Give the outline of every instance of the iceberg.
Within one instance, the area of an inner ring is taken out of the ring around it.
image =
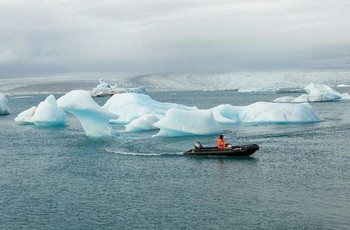
[[[34,106],[20,113],[15,119],[16,123],[23,125],[32,124],[33,124],[32,119],[34,115],[36,108],[36,106]]]
[[[244,107],[239,114],[240,122],[249,123],[308,123],[317,122],[321,121],[320,117],[308,103],[294,104],[275,103],[267,102],[257,102]]]
[[[342,96],[342,100],[350,100],[350,94],[348,93],[343,93]]]
[[[307,103],[297,104],[289,104],[266,102],[258,102],[245,106],[222,105],[206,110],[189,110],[171,109],[167,112],[165,117],[153,125],[160,129],[157,136],[174,136],[197,135],[205,135],[222,133],[231,124],[252,124],[250,123],[261,124],[271,123],[275,124],[302,123],[310,123],[322,121],[321,119],[311,106]]]
[[[111,136],[113,133],[112,127],[108,124],[110,119],[115,119],[118,117],[116,115],[111,113],[96,103],[92,98],[88,91],[80,90],[74,90],[59,98],[57,101],[59,107],[77,117],[81,124],[84,130],[86,135],[92,137],[96,137]]]
[[[67,118],[66,114],[62,109],[57,106],[57,102],[54,96],[53,95],[49,95],[46,99],[46,100],[40,103],[37,107],[32,118],[32,122],[37,126],[61,126],[66,124],[67,122]]]
[[[336,91],[332,88],[324,84],[318,84],[312,83],[305,87],[305,89],[309,97],[308,100],[311,102],[331,101],[333,101],[338,100],[342,98],[341,94]]]
[[[10,114],[10,110],[8,105],[8,101],[5,95],[4,95],[0,93],[0,115],[6,115]]]
[[[110,96],[111,96],[115,94],[127,93],[128,92],[134,93],[147,94],[147,91],[145,86],[143,86],[132,88],[120,88],[115,84],[116,85],[111,85],[105,80],[101,78],[99,80],[99,84],[94,88],[91,91],[91,96],[95,97]]]
[[[113,127],[111,123],[119,124],[125,126],[125,131],[131,132],[160,129],[156,136],[170,136],[207,135],[222,133],[233,125],[241,124],[282,123],[294,123],[317,122],[322,120],[308,103],[295,104],[287,103],[258,102],[245,106],[235,106],[228,104],[221,105],[208,109],[200,109],[179,104],[160,102],[153,99],[148,95],[131,93],[117,94],[111,97],[102,107],[95,102],[88,91],[80,90],[74,90],[64,95],[57,100],[51,95],[37,106],[24,111],[15,118],[16,122],[23,124],[28,124],[52,126],[53,125],[65,124],[67,119],[64,111],[71,113],[79,120],[87,136],[94,137],[101,137],[113,135]]]
[[[238,89],[238,92],[243,93],[304,93],[305,91],[305,89],[301,88],[292,88],[294,87],[289,88],[271,87],[266,87],[264,88],[242,88]]]
[[[215,107],[211,109],[214,117],[216,121],[222,124],[234,124],[240,122],[240,116],[241,110],[245,107],[241,106],[234,106],[227,104],[223,104],[225,105],[220,105]]]
[[[113,119],[109,122],[113,124],[127,125],[135,120],[142,119],[138,121],[139,122],[143,123],[142,120],[150,120],[158,120],[163,117],[168,110],[172,108],[177,108],[185,110],[192,110],[196,107],[189,107],[184,105],[173,103],[166,103],[157,101],[151,98],[149,95],[132,93],[126,93],[122,94],[114,94],[102,107],[114,114],[118,115],[118,119]],[[134,123],[129,125],[129,130],[144,129],[137,125],[136,126],[136,120]],[[149,114],[151,116],[145,116]],[[153,129],[150,125],[149,127]]]
[[[324,102],[342,100],[348,100],[349,98],[349,94],[347,93],[342,94],[338,92],[329,86],[328,86],[324,84],[319,84],[311,83],[304,88],[307,94],[303,94],[298,97],[281,97],[274,100],[274,102],[286,102],[290,103],[311,102]]]
[[[216,121],[211,110],[189,110],[171,109],[166,112],[166,116],[158,122],[153,125],[160,129],[157,136],[175,136],[198,135],[206,135],[215,134],[223,132],[224,128],[221,124]]]
[[[286,104],[282,103],[262,102],[257,102],[252,104],[245,106],[220,105],[211,109],[217,122],[224,124],[251,123],[302,123],[317,122],[321,120],[320,118],[313,109],[308,103],[298,104]]]
[[[155,126],[154,125],[155,123],[160,120],[161,116],[160,115],[152,114],[148,114],[141,116],[141,117],[134,120],[125,126],[125,131],[129,132],[133,132],[144,131],[154,130],[159,129]]]
[[[103,107],[110,112],[119,116],[119,118],[110,120],[111,124],[125,125],[125,131],[130,132],[152,130],[160,129],[156,136],[175,136],[198,135],[208,135],[221,133],[231,125],[243,123],[298,123],[315,122],[322,121],[310,105],[306,103],[300,104],[287,104],[267,102],[258,102],[245,106],[234,106],[227,104],[217,106],[210,109],[204,110],[179,104],[159,102],[153,99],[148,95],[128,93],[124,94],[117,94],[113,96],[107,101]]]
[[[18,115],[15,119],[15,121],[19,124],[32,124],[36,126],[61,126],[66,125],[67,121],[67,117],[65,113],[62,109],[57,106],[57,102],[54,96],[50,95],[36,107],[31,107],[31,108],[24,111]]]

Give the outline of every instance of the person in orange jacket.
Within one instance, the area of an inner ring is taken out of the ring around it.
[[[226,147],[230,144],[229,143],[225,143],[224,136],[225,135],[220,135],[217,141],[217,148],[219,149],[223,149],[228,148]]]

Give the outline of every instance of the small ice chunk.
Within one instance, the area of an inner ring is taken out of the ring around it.
[[[67,117],[65,113],[62,109],[57,106],[56,98],[52,95],[50,95],[36,107],[35,106],[28,109],[19,114],[15,119],[15,121],[19,124],[33,124],[37,126],[61,126],[66,125],[67,121]]]
[[[6,115],[10,114],[10,110],[8,105],[8,101],[5,95],[0,93],[0,115]]]

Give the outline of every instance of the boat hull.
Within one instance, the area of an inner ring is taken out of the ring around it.
[[[191,149],[183,153],[184,155],[205,156],[232,156],[249,156],[253,154],[258,150],[259,150],[259,146],[256,144],[250,144],[248,145],[237,146],[233,146],[230,148],[223,149],[219,149],[216,147],[206,147]]]

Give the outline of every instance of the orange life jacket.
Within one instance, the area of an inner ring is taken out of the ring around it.
[[[219,138],[217,141],[217,148],[222,149],[226,148],[225,147],[225,143],[224,140]]]

